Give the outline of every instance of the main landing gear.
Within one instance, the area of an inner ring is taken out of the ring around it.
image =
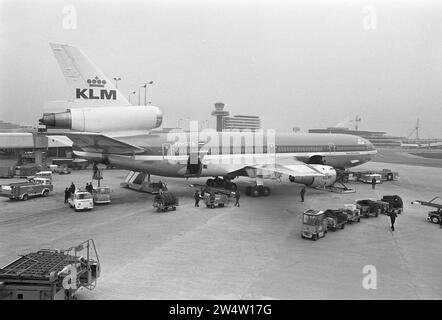
[[[236,184],[227,179],[219,178],[220,177],[216,177],[213,179],[209,179],[205,182],[208,187],[221,188],[229,190],[235,191],[238,189]]]
[[[269,196],[271,193],[270,188],[266,186],[261,185],[258,185],[254,186],[248,186],[246,189],[246,195],[249,196],[255,197],[264,196]]]

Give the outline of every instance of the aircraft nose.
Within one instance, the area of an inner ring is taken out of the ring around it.
[[[370,141],[366,139],[364,139],[367,146],[367,149],[370,151],[377,151],[373,143]]]

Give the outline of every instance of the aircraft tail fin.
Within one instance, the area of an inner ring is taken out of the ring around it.
[[[112,81],[108,79],[96,65],[77,47],[65,44],[54,43],[50,43],[51,48],[57,60],[63,74],[68,84],[72,98],[76,106],[81,107],[120,106],[130,105],[129,101],[125,98],[123,94],[117,89]]]

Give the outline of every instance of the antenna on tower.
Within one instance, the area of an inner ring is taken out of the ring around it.
[[[417,119],[416,125],[415,127],[408,136],[407,139],[409,139],[412,134],[415,133],[415,139],[418,140],[419,140],[419,129],[420,131],[419,119]]]

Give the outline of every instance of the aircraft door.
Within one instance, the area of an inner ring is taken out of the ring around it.
[[[163,143],[162,146],[163,161],[166,156],[171,156],[173,155],[170,150],[171,150],[171,146],[172,147],[170,143]]]
[[[202,164],[200,154],[199,152],[191,152],[190,151],[189,156],[187,163],[187,167],[185,176],[189,177],[193,177],[200,176],[201,174],[202,168]]]

